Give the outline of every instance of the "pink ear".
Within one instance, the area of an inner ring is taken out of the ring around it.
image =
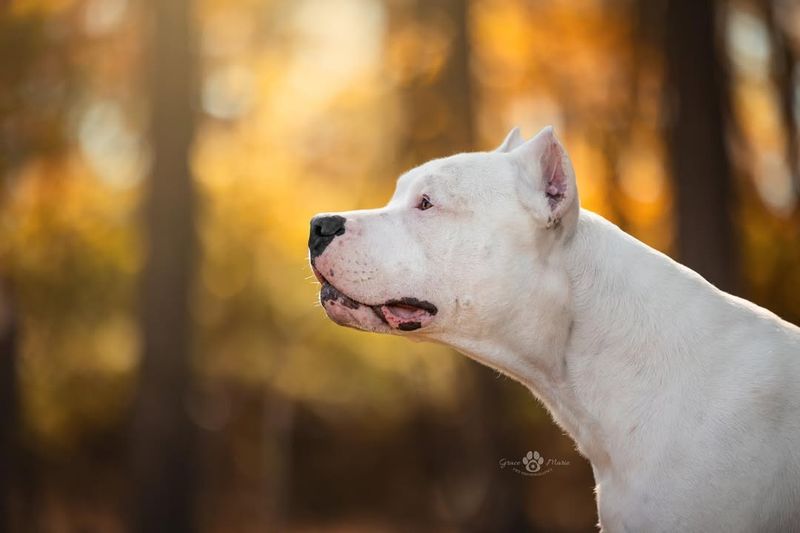
[[[553,134],[552,126],[547,128],[549,134],[540,161],[542,176],[545,181],[544,186],[548,201],[551,210],[556,211],[559,205],[565,198],[567,191],[567,177],[564,167],[565,154],[559,143]]]
[[[571,222],[575,219],[579,208],[574,172],[566,151],[556,137],[552,126],[547,126],[533,138],[511,152],[522,164],[524,170],[522,178],[523,184],[522,191],[524,203],[529,206],[536,216],[540,220],[549,228],[559,225],[564,219],[569,218]]]

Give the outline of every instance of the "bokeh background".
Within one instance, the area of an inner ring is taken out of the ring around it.
[[[375,207],[388,200],[397,174],[432,157],[496,146],[514,124],[528,136],[553,123],[572,155],[583,202],[645,242],[691,265],[721,287],[753,300],[795,323],[800,322],[800,1],[784,0],[0,0],[0,532],[594,531],[596,520],[591,469],[524,387],[441,347],[363,334],[333,326],[315,303],[317,287],[306,265],[307,220],[316,212]],[[525,477],[498,467],[501,458],[518,459],[530,450],[571,463],[542,477]]]

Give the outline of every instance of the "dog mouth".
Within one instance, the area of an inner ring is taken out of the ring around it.
[[[410,297],[389,300],[378,304],[370,304],[358,301],[344,293],[331,284],[312,264],[312,269],[315,276],[322,286],[320,292],[320,301],[329,316],[335,321],[343,325],[352,325],[339,320],[339,313],[330,308],[339,305],[343,307],[348,318],[356,316],[356,310],[369,309],[386,327],[401,331],[415,331],[429,324],[438,311],[435,305],[429,302]]]

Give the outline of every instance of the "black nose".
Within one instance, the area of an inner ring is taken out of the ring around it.
[[[344,234],[346,218],[336,215],[330,216],[317,216],[312,219],[308,244],[311,259],[319,256],[335,237]]]

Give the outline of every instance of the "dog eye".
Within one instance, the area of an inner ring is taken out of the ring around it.
[[[422,195],[422,196],[416,208],[423,211],[431,208],[434,205],[430,202],[430,198],[426,195]]]

